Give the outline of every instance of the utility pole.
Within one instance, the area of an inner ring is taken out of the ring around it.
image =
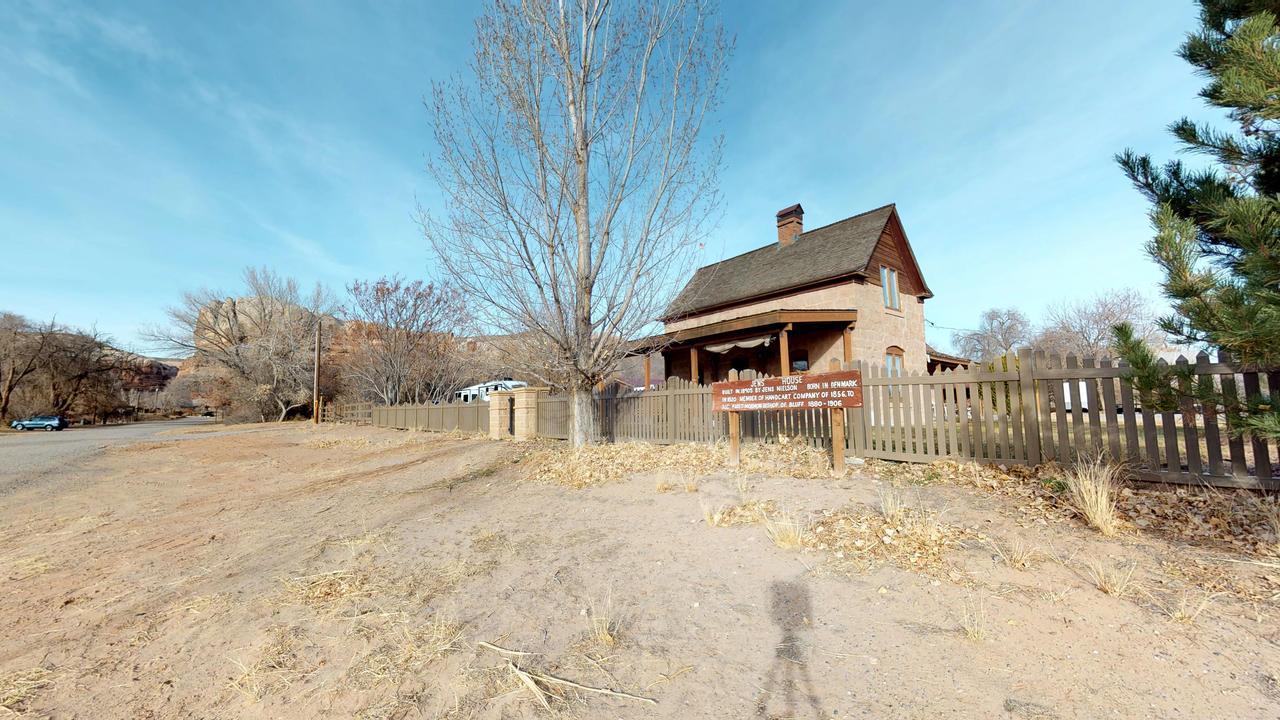
[[[316,319],[313,374],[313,424],[319,424],[321,408],[318,390],[318,386],[320,367],[322,316],[317,314]]]

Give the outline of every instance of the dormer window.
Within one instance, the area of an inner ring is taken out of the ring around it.
[[[901,310],[900,299],[898,285],[898,275],[897,270],[886,266],[880,266],[880,274],[884,304],[885,308],[895,310]]]

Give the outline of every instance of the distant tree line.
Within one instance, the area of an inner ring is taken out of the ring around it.
[[[1055,355],[1073,354],[1082,357],[1108,357],[1116,355],[1112,349],[1112,330],[1119,323],[1128,323],[1134,330],[1135,336],[1150,346],[1160,347],[1164,339],[1149,301],[1136,290],[1125,289],[1100,293],[1088,299],[1061,303],[1048,308],[1043,324],[1036,325],[1018,308],[992,308],[982,313],[975,329],[956,331],[952,337],[953,347],[963,356],[980,361],[991,361],[1025,347]]]
[[[0,311],[0,420],[39,414],[54,414],[99,421],[126,414],[133,409],[128,397],[152,386],[163,389],[169,376],[155,363],[112,347],[106,338],[95,331],[72,328],[53,321],[35,322],[18,314]]]
[[[243,421],[280,421],[312,412],[315,371],[315,345],[318,328],[321,340],[318,391],[328,401],[358,400],[382,404],[442,402],[467,383],[485,378],[490,371],[469,349],[470,314],[461,294],[455,287],[395,276],[351,282],[341,300],[319,283],[304,294],[295,280],[265,268],[247,268],[237,291],[228,293],[206,289],[186,293],[179,304],[168,309],[168,323],[145,333],[151,342],[186,357],[181,378],[199,402],[221,409],[227,419]]]

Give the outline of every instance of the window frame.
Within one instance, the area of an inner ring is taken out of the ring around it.
[[[885,309],[897,311],[901,311],[901,306],[900,293],[898,279],[898,270],[886,265],[880,265],[880,272],[882,291],[882,298]]]
[[[886,374],[891,377],[903,377],[905,370],[905,351],[899,346],[894,345],[885,348],[884,355]]]

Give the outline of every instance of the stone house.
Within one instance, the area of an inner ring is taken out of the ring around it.
[[[661,349],[665,374],[706,383],[725,379],[731,369],[751,369],[775,376],[826,370],[832,360],[866,360],[902,372],[925,372],[931,357],[925,341],[924,302],[932,296],[911,247],[895,206],[891,204],[812,230],[803,229],[803,209],[798,203],[776,213],[777,242],[698,269],[661,318],[665,332],[640,349]]]

